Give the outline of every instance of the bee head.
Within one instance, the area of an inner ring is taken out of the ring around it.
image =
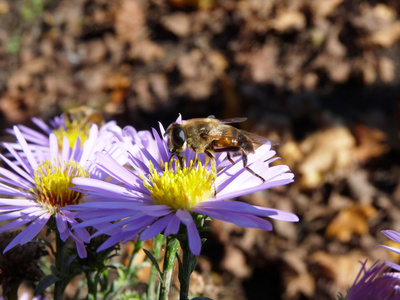
[[[181,152],[185,150],[186,148],[186,137],[185,132],[182,125],[177,123],[172,123],[167,129],[164,135],[167,135],[167,142],[169,150],[172,153]]]

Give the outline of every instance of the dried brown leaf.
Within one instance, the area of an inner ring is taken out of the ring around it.
[[[386,133],[378,129],[366,127],[368,126],[357,125],[354,130],[355,136],[359,144],[356,150],[356,156],[359,161],[363,162],[367,161],[372,158],[377,157],[383,154],[388,151],[388,146],[385,142],[386,138]]]
[[[313,188],[323,183],[326,175],[338,173],[351,166],[354,162],[355,139],[347,128],[342,126],[340,127],[335,127],[316,132],[305,139],[299,146],[304,157],[298,167],[298,169],[302,176],[300,180],[300,185],[305,188]]]
[[[312,1],[310,5],[313,16],[318,19],[319,18],[325,18],[334,12],[339,5],[344,1],[342,0],[312,0]]]
[[[306,20],[304,14],[298,11],[294,11],[281,9],[277,12],[277,16],[273,19],[270,22],[270,27],[281,33],[285,32],[289,30],[295,30],[299,31],[305,28],[306,24]]]
[[[4,15],[8,13],[10,10],[10,6],[8,2],[6,1],[0,1],[0,15]]]
[[[276,74],[277,68],[277,57],[279,52],[276,45],[264,45],[262,48],[255,51],[251,54],[249,63],[250,71],[253,80],[258,83],[268,82],[272,80]]]
[[[119,8],[115,12],[115,30],[120,40],[132,44],[136,43],[144,38],[147,30],[145,26],[146,19],[145,18],[145,13],[141,1],[133,0],[122,0]]]
[[[165,16],[161,19],[161,21],[162,25],[168,30],[174,34],[179,37],[184,37],[188,36],[191,32],[191,22],[192,22],[191,18],[188,14],[180,12],[169,15]]]
[[[334,218],[327,228],[326,231],[326,236],[330,238],[336,238],[345,243],[347,243],[351,240],[354,235],[366,235],[369,231],[369,227],[367,222],[370,218],[374,217],[377,213],[376,209],[370,205],[355,205],[341,210],[338,215]]]
[[[378,64],[378,71],[380,79],[385,83],[390,83],[394,81],[395,79],[395,75],[396,69],[395,64],[393,60],[387,57],[383,57],[379,59]]]
[[[231,245],[229,245],[225,247],[225,254],[223,259],[221,263],[221,267],[226,270],[230,272],[239,278],[246,278],[251,274],[251,270],[248,264],[247,263],[245,255],[242,250],[239,249]]]
[[[392,46],[396,43],[397,43],[400,38],[400,21],[395,21],[390,25],[379,30],[371,35],[370,40],[373,44],[386,48],[388,48]]]

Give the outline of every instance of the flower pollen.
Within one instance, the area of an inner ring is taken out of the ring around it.
[[[165,169],[163,173],[159,174],[151,163],[149,169],[149,181],[144,180],[144,185],[151,193],[152,197],[157,205],[167,205],[176,210],[181,209],[185,209],[189,211],[198,204],[210,198],[214,193],[214,184],[216,177],[216,171],[215,162],[211,160],[211,170],[207,170],[207,161],[204,167],[200,161],[195,168],[192,160],[189,167],[178,167],[178,163],[175,159],[175,168],[169,167],[167,161],[165,164]]]
[[[32,190],[36,198],[37,202],[47,209],[53,215],[58,209],[68,205],[78,204],[82,198],[83,194],[70,189],[70,188],[74,186],[71,182],[72,178],[79,177],[89,177],[89,173],[74,160],[61,163],[60,159],[53,162],[46,160],[35,170],[34,175],[35,186]]]

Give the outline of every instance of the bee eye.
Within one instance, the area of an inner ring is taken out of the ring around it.
[[[178,126],[179,127],[174,127],[172,130],[172,139],[175,146],[179,147],[179,148],[183,146],[186,141],[186,138],[185,133],[182,127]]]

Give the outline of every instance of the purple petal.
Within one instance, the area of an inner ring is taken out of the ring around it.
[[[43,216],[47,217],[48,215],[49,214],[42,211],[41,211],[37,213],[28,214],[12,222],[11,222],[4,226],[0,228],[0,233],[13,229],[17,228],[30,222],[36,219],[41,216]]]
[[[141,233],[140,238],[141,241],[145,241],[151,239],[160,233],[165,229],[172,218],[174,214],[170,214],[166,216],[161,218],[155,222],[146,229]]]
[[[132,215],[132,211],[121,211],[123,212],[115,213],[113,212],[112,214],[104,216],[105,217],[98,217],[94,219],[88,220],[73,226],[73,229],[79,228],[92,226],[95,225],[114,221],[122,219]],[[76,216],[78,217],[82,217],[82,215],[84,220],[85,214],[81,213]]]
[[[159,153],[163,162],[165,162],[169,161],[169,159],[170,153],[168,149],[167,144],[159,135],[155,129],[153,127],[152,131],[153,135],[154,136],[157,143]],[[160,126],[162,126],[161,123]]]
[[[48,215],[42,215],[44,216],[38,218],[35,220],[29,225],[7,246],[3,252],[4,253],[6,252],[18,244],[22,245],[32,240],[43,228],[46,224],[48,220]]]
[[[126,232],[129,231],[135,231],[127,226],[134,225],[135,229],[137,228],[138,230],[144,228],[142,227],[151,224],[154,220],[155,219],[147,216],[143,216],[143,215],[139,213],[132,216],[122,220],[114,223],[108,226],[102,228],[97,231],[93,236],[94,237],[104,233],[104,234],[108,234],[109,231],[112,231],[117,228],[120,228],[119,232],[120,231]],[[131,230],[123,230],[127,227]]]
[[[38,165],[31,151],[30,150],[26,141],[19,130],[17,126],[14,126],[14,129],[15,135],[25,154],[28,161],[33,169],[36,169]]]
[[[195,209],[200,209],[204,212],[210,210],[217,210],[223,213],[224,211],[229,212],[251,214],[259,216],[268,217],[279,220],[286,221],[290,221],[295,222],[299,220],[297,216],[293,214],[288,212],[275,209],[256,206],[251,205],[247,203],[235,201],[223,201],[218,200],[214,201],[207,201],[199,204]]]
[[[381,232],[389,238],[394,241],[398,243],[400,243],[400,233],[397,232],[393,230],[382,230]]]
[[[28,166],[26,161],[25,160],[21,158],[19,154],[15,153],[14,157],[18,160],[27,172],[26,172],[15,164],[16,163],[12,162],[2,155],[0,153],[0,156],[9,166],[10,167],[29,182],[34,183],[34,181],[31,174],[33,174],[33,169],[29,166]]]
[[[87,253],[86,248],[84,244],[84,243],[77,239],[72,236],[70,236],[74,239],[77,251],[80,258],[85,258],[87,257]]]
[[[122,166],[117,162],[112,157],[101,152],[96,152],[95,155],[99,162],[97,163],[98,167],[121,182],[125,183],[126,185],[135,187],[136,186],[131,184],[137,181],[137,177],[130,171],[126,168]]]
[[[273,187],[287,184],[293,182],[293,174],[289,173],[286,173],[281,175],[279,180],[272,182],[267,182],[251,187],[242,189],[238,189],[238,187],[236,187],[236,191],[232,189],[230,192],[222,191],[223,192],[218,191],[218,185],[217,188],[217,199],[219,200],[223,200],[235,198],[243,195],[253,193],[261,190],[268,189]],[[255,176],[251,174],[254,178]]]
[[[69,160],[71,152],[71,149],[68,137],[64,135],[62,145],[61,156],[62,160],[67,161]],[[80,138],[81,137],[76,138],[79,140]],[[57,154],[58,156],[58,153]]]
[[[164,235],[167,236],[177,234],[180,228],[181,221],[180,220],[175,214],[171,215],[173,216],[167,226],[164,232]]]
[[[20,206],[27,207],[33,207],[31,206],[42,207],[36,201],[24,199],[11,198],[11,199],[4,198],[0,198],[0,205]]]
[[[0,194],[6,194],[6,195],[19,197],[32,198],[32,194],[29,192],[24,191],[16,188],[11,187],[7,185],[0,183]]]
[[[59,232],[64,232],[67,228],[67,224],[62,215],[63,214],[57,213],[56,214],[56,222],[57,228]]]
[[[0,178],[1,181],[7,183],[11,185],[17,186],[23,189],[28,189],[32,188],[32,184],[31,182],[32,178],[30,177],[29,176],[30,180],[28,182],[27,180],[22,178],[14,173],[6,169],[0,167],[0,175],[5,177],[7,178]]]
[[[393,247],[382,245],[378,245],[378,247],[384,248],[393,252],[400,255],[400,249],[395,247]]]
[[[36,144],[47,146],[48,142],[48,135],[45,135],[37,131],[23,125],[18,125],[19,128],[21,132],[24,136],[27,141],[32,142]],[[47,132],[49,134],[51,131],[49,127],[49,131],[44,131]]]
[[[84,165],[89,158],[93,153],[93,152],[98,135],[98,128],[96,124],[93,124],[91,127],[89,134],[89,137],[83,145],[82,150],[83,150],[82,155],[80,161],[80,163]]]
[[[189,245],[190,250],[194,255],[199,256],[201,251],[201,241],[199,233],[195,223],[193,220],[192,216],[185,210],[179,210],[176,212],[176,216],[181,220],[181,222],[185,224],[187,228],[187,232]]]
[[[125,186],[121,186],[106,182],[101,180],[82,177],[76,177],[70,181],[77,186],[75,188],[89,192],[93,192],[97,195],[104,195],[104,193],[111,197],[118,197],[123,198],[129,195],[130,191]],[[128,197],[131,198],[132,196]]]
[[[32,120],[37,126],[45,132],[45,133],[50,134],[52,130],[43,120],[35,117],[33,117]]]
[[[205,210],[199,209],[195,208],[197,209],[193,209],[194,212],[206,215],[213,218],[228,222],[233,223],[241,227],[256,228],[267,230],[272,230],[272,226],[269,222],[265,220],[251,215],[231,212],[214,210],[214,211],[209,209]]]

